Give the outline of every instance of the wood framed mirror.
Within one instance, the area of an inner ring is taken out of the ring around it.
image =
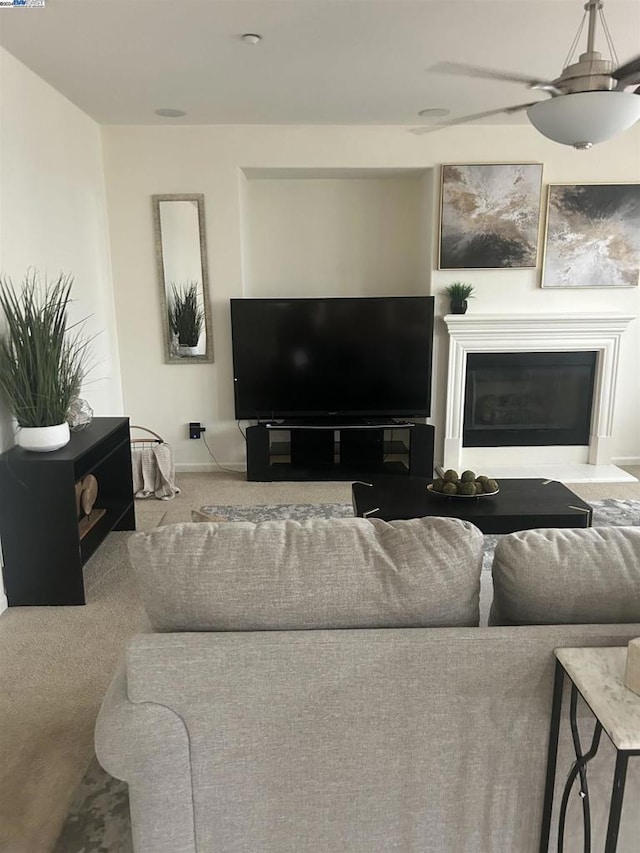
[[[183,364],[213,362],[213,353],[205,229],[204,198],[203,194],[158,194],[152,196],[156,253],[166,363]]]

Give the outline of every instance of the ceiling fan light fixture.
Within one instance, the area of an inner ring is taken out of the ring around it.
[[[539,132],[553,141],[580,149],[585,149],[618,135],[631,127],[640,119],[640,98],[636,93],[603,91],[591,91],[564,95],[535,103],[527,109],[528,118]]]

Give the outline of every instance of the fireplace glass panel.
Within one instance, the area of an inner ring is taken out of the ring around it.
[[[467,360],[463,438],[463,445],[469,447],[559,445],[588,445],[597,352],[510,352],[506,353],[469,353]]]

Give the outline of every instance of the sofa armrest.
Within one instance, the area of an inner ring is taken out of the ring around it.
[[[131,705],[128,699],[126,669],[123,659],[119,665],[113,677],[101,706],[97,719],[95,733],[95,745],[96,755],[101,766],[113,776],[124,781],[129,781],[130,772],[128,766],[130,762],[127,750],[123,748],[119,739],[114,739],[114,735],[118,732],[124,732],[128,730],[128,716],[130,712]]]
[[[95,748],[99,763],[112,775],[128,783],[133,840],[136,853],[196,853],[191,765],[188,735],[182,719],[167,707],[149,702],[135,704],[128,699],[126,664],[124,660],[114,675],[98,716],[95,733]]]

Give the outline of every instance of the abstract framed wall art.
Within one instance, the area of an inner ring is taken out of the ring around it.
[[[546,233],[541,286],[562,288],[601,287],[625,287],[638,286],[640,279],[640,184],[636,183],[609,184],[549,185],[548,192]]]
[[[439,269],[466,269],[535,268],[537,261],[543,167],[541,163],[505,163],[495,164],[442,165],[439,249]]]

